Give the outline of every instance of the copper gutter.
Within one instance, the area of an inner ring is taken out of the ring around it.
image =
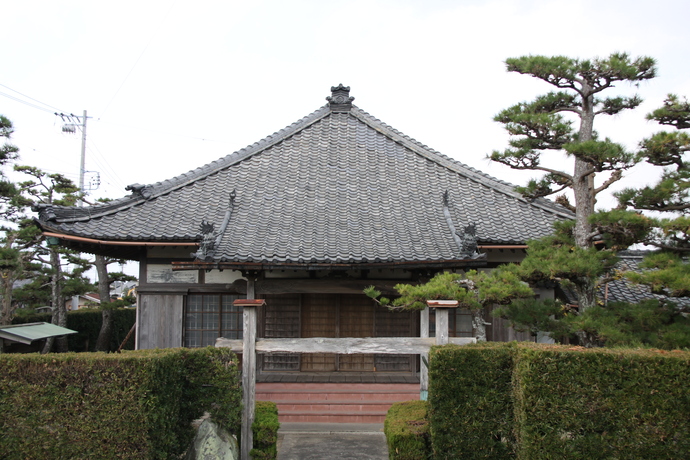
[[[527,249],[529,245],[478,245],[477,248],[480,249]]]
[[[56,237],[60,239],[99,245],[133,246],[148,246],[146,247],[155,246],[199,246],[199,243],[195,242],[150,242],[128,241],[119,241],[99,240],[88,238],[62,234],[50,232],[43,232],[43,235],[50,237]]]

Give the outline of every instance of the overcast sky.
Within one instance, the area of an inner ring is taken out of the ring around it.
[[[454,0],[280,1],[275,0],[182,2],[178,0],[94,1],[6,1],[2,8],[0,60],[0,112],[15,123],[14,143],[20,148],[21,162],[78,180],[81,134],[62,134],[63,120],[53,114],[57,111],[79,115],[88,110],[86,170],[100,172],[101,185],[91,196],[117,198],[125,195],[124,186],[134,183],[146,184],[168,179],[247,146],[323,106],[333,84],[349,85],[356,105],[393,127],[448,156],[512,183],[524,183],[527,177],[485,159],[487,153],[505,148],[507,137],[492,117],[502,109],[553,89],[547,84],[529,77],[505,71],[504,59],[528,54],[563,55],[582,58],[605,57],[616,50],[658,59],[659,77],[635,88],[624,84],[613,90],[628,95],[636,92],[646,100],[638,110],[595,123],[600,134],[634,148],[642,137],[661,128],[644,120],[644,114],[659,106],[668,92],[690,96],[690,3],[685,0],[627,1]],[[627,185],[645,183],[652,176],[642,168],[629,172]]]

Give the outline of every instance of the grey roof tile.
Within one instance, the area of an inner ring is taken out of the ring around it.
[[[230,191],[236,191],[231,218],[213,254],[218,261],[254,260],[276,263],[299,259],[322,263],[353,260],[428,261],[453,260],[461,256],[443,213],[443,192],[450,192],[449,209],[457,229],[476,222],[479,244],[518,244],[550,233],[554,220],[573,218],[570,212],[548,200],[527,201],[515,192],[512,186],[445,156],[401,133],[356,107],[345,113],[333,113],[327,105],[273,135],[223,158],[171,179],[148,185],[141,191],[104,205],[84,208],[42,208],[38,222],[44,229],[72,235],[103,240],[160,241],[198,241],[202,219],[211,222],[218,231],[230,206]]]

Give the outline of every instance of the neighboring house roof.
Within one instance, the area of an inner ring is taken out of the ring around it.
[[[652,299],[656,299],[675,303],[679,306],[686,307],[690,306],[690,298],[684,297],[670,297],[665,295],[652,293],[649,286],[633,283],[623,276],[619,279],[600,285],[598,295],[601,300],[605,302],[618,302],[639,303],[645,300]],[[650,251],[640,250],[631,250],[629,251],[622,251],[617,254],[619,260],[613,269],[622,273],[629,271],[642,272],[639,264]],[[573,289],[562,289],[563,294],[567,302],[573,304],[577,304],[577,296]]]
[[[172,179],[144,186],[136,184],[128,187],[133,195],[98,206],[76,207],[40,206],[38,223],[44,231],[73,237],[65,243],[105,253],[107,244],[162,242],[170,245],[204,241],[202,260],[231,263],[250,262],[278,265],[289,263],[333,264],[339,263],[364,264],[468,259],[457,237],[472,224],[476,225],[476,241],[481,245],[516,245],[551,233],[553,221],[574,218],[572,213],[547,199],[527,200],[513,190],[513,186],[445,156],[403,134],[350,103],[349,87],[334,87],[328,104],[284,129],[244,149]]]
[[[17,342],[24,344],[30,344],[34,341],[52,337],[67,335],[78,333],[76,331],[45,322],[31,323],[18,325],[0,326],[0,338],[6,340]]]
[[[100,295],[97,293],[86,293],[79,296],[79,297],[92,302],[100,303]]]
[[[607,298],[608,302],[617,301],[636,303],[652,298],[666,301],[673,302],[680,306],[690,306],[690,298],[684,297],[670,297],[665,295],[652,293],[648,286],[633,283],[624,278],[608,283],[608,295],[604,286],[602,289],[602,298]],[[651,252],[647,251],[623,251],[618,254],[620,261],[616,264],[615,269],[622,272],[629,271],[643,272],[639,265],[643,258]]]

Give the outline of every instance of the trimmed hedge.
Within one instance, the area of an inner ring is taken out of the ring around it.
[[[280,425],[278,419],[278,411],[275,403],[267,401],[255,401],[255,419],[252,425],[253,441],[254,447],[249,453],[253,460],[275,460],[277,457],[277,438]]]
[[[393,404],[388,411],[384,424],[384,431],[388,446],[390,460],[425,460],[431,458],[431,450],[429,426],[427,414],[428,410],[428,401],[406,401]]]
[[[610,458],[625,459],[690,458],[690,353],[632,350],[580,349],[557,346],[538,347],[520,346],[516,370],[516,410],[518,425],[519,458],[532,460],[545,459],[573,459]]]
[[[44,459],[126,459],[137,458],[166,459],[183,454],[196,433],[191,422],[209,411],[213,420],[234,434],[239,433],[241,408],[241,391],[238,377],[236,356],[227,350],[210,348],[200,349],[180,349],[148,350],[118,354],[88,353],[0,355],[0,411],[3,415],[0,422],[0,451],[5,459],[39,458]]]
[[[486,342],[476,345],[432,347],[430,354],[429,384],[430,422],[433,449],[438,458],[489,459],[503,459],[514,458],[515,452],[512,394],[512,374],[517,348],[515,344]]]
[[[690,458],[690,352],[648,350],[594,349],[551,345],[487,343],[461,347],[451,345],[432,348],[430,355],[430,420],[434,458],[443,459],[466,458],[515,458],[524,460],[613,458],[620,459],[659,458]]]
[[[96,342],[100,331],[102,320],[101,310],[97,308],[86,308],[67,312],[67,328],[77,331],[77,334],[72,334],[67,336],[69,351],[80,352],[95,351]],[[136,321],[136,308],[119,308],[112,311],[113,319],[113,324],[110,347],[110,351],[116,351]],[[51,313],[41,313],[18,316],[13,319],[12,324],[23,324],[35,322],[51,322]],[[134,350],[134,336],[130,338],[124,349]]]

